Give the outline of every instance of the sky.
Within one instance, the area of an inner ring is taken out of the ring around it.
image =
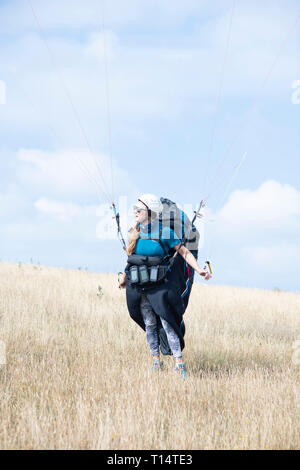
[[[105,0],[51,0],[0,0],[0,223],[0,261],[30,263],[101,272],[117,272],[123,269],[126,258],[116,234],[116,224],[109,204],[115,202],[120,212],[124,238],[133,221],[132,206],[140,194],[153,193],[173,200],[190,215],[203,198],[206,202],[203,219],[196,221],[201,234],[199,261],[201,267],[208,257],[214,270],[210,284],[300,291],[300,158],[300,9],[298,0],[185,0]]]

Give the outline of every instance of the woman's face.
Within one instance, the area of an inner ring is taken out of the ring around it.
[[[146,206],[140,201],[138,201],[136,205],[134,207],[135,222],[138,223],[145,224],[147,221],[148,223],[148,210]]]

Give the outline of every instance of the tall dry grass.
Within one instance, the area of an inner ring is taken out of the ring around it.
[[[7,449],[295,449],[300,447],[299,410],[299,384],[300,366],[292,363],[292,344],[300,334],[300,294],[195,284],[185,319],[187,331],[184,355],[190,379],[184,382],[174,373],[172,357],[165,358],[166,370],[157,374],[151,372],[151,358],[143,331],[128,317],[124,291],[118,291],[116,276],[35,266],[1,264],[0,268],[0,339],[6,343],[6,366],[0,366],[0,448]],[[104,289],[102,299],[97,296],[98,284]]]

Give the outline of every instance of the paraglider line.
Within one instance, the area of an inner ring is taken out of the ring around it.
[[[111,198],[108,196],[109,192],[106,187],[106,183],[104,179],[100,168],[98,163],[95,158],[94,153],[91,146],[83,125],[79,114],[70,94],[62,75],[61,74],[52,51],[45,36],[43,29],[36,13],[33,7],[31,0],[27,0],[29,4],[31,10],[36,23],[40,31],[41,37],[44,43],[47,50],[53,66],[57,73],[61,83],[63,89],[71,107],[76,120],[79,127],[83,136],[88,149],[91,154],[99,174],[102,180],[105,189],[101,189],[109,203],[111,203]]]

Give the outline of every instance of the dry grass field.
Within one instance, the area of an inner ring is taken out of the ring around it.
[[[28,265],[16,265],[0,263],[0,339],[6,347],[6,365],[0,366],[0,449],[295,449],[300,448],[300,405],[299,388],[300,366],[292,363],[293,343],[300,335],[300,294],[239,288],[211,286],[207,283],[195,284],[185,318],[187,333],[184,354],[190,380],[183,381],[174,373],[172,357],[165,358],[166,370],[158,373],[151,372],[151,358],[144,333],[130,318],[127,311],[124,291],[118,291],[116,276]],[[103,292],[103,296],[97,296],[99,284]]]

